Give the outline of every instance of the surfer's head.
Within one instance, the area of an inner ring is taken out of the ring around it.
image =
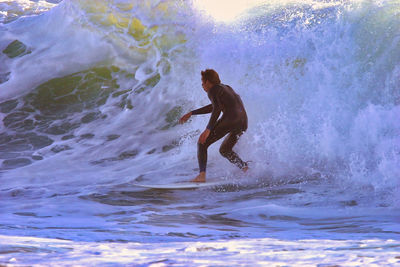
[[[202,84],[203,88],[206,92],[213,86],[221,83],[218,73],[215,70],[211,69],[207,69],[203,71],[201,71],[202,80]]]

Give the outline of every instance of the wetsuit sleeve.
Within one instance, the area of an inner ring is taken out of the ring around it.
[[[220,115],[221,111],[221,106],[220,108],[219,102],[217,98],[217,91],[211,89],[208,94],[210,99],[212,103],[212,112],[207,128],[208,129],[211,131],[215,125],[217,120]]]
[[[204,114],[211,113],[212,111],[212,104],[210,104],[208,105],[203,107],[192,111],[191,110],[192,114],[193,115]]]

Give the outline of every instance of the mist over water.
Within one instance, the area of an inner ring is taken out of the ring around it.
[[[0,3],[0,180],[0,198],[10,203],[1,210],[0,234],[59,238],[76,241],[158,242],[272,237],[278,240],[314,237],[324,239],[369,238],[398,239],[398,225],[400,161],[400,45],[400,5],[398,1],[260,1],[229,22],[218,21],[189,1],[87,1],[71,0],[67,1],[19,1]],[[208,122],[208,116],[194,116],[184,125],[177,124],[181,115],[210,103],[201,86],[200,71],[211,67],[219,72],[222,82],[231,85],[244,101],[249,118],[249,128],[234,148],[244,160],[251,161],[249,174],[244,175],[218,153],[219,142],[209,148],[208,175],[210,179],[227,180],[227,186],[206,190],[163,192],[134,188],[131,183],[169,183],[191,179],[197,174],[196,141]]]
[[[254,8],[242,16],[238,22],[225,28],[214,27],[215,33],[201,47],[202,66],[209,64],[221,71],[222,76],[238,89],[249,109],[251,125],[244,149],[246,155],[252,155],[252,159],[257,165],[258,174],[272,172],[272,176],[296,176],[300,174],[311,175],[318,172],[327,179],[334,178],[344,186],[355,185],[350,190],[358,191],[360,187],[371,186],[382,194],[391,194],[390,200],[398,188],[399,167],[399,120],[395,119],[399,116],[398,63],[398,18],[394,16],[399,8],[393,1],[378,4],[361,2],[329,3],[314,2],[298,3],[290,2],[286,4],[266,4]]]

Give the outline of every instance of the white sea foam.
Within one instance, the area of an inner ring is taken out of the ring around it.
[[[361,240],[327,240],[321,239],[285,240],[271,238],[220,240],[204,242],[134,243],[110,243],[76,242],[56,239],[10,236],[0,236],[0,248],[21,250],[10,255],[1,255],[0,262],[12,265],[30,264],[41,265],[56,265],[60,266],[77,265],[93,266],[113,264],[130,265],[158,265],[162,266],[175,265],[203,266],[208,265],[257,265],[261,266],[268,265],[294,265],[298,266],[315,265],[378,265],[393,266],[399,263],[399,259],[397,249],[400,245],[398,241],[392,240],[367,239]],[[23,250],[31,251],[25,254]]]

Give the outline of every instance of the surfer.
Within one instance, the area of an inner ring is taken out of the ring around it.
[[[198,152],[197,152],[200,174],[191,182],[206,182],[207,149],[210,145],[223,137],[227,135],[222,144],[219,151],[224,157],[244,171],[248,171],[248,166],[246,162],[242,161],[238,155],[232,151],[233,146],[236,144],[240,136],[247,130],[248,124],[247,115],[243,104],[239,95],[229,86],[221,83],[218,73],[212,69],[207,69],[201,72],[202,87],[211,101],[211,104],[189,112],[181,117],[179,123],[184,123],[193,115],[212,113],[207,127],[200,136],[198,142]],[[222,117],[218,119],[222,111]]]

